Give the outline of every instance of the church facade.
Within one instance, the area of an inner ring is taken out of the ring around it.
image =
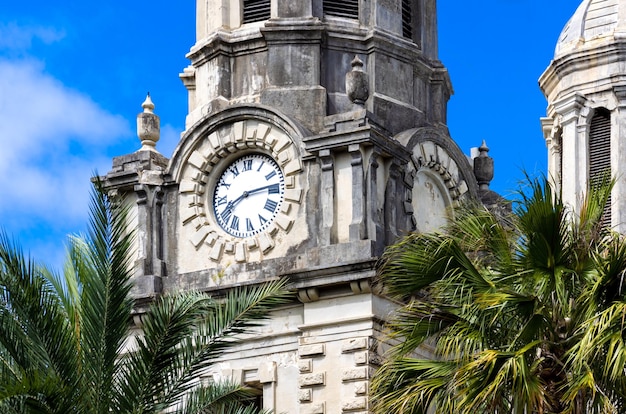
[[[197,0],[196,41],[188,55],[190,63],[180,76],[189,94],[186,128],[174,153],[166,156],[156,150],[160,122],[149,98],[137,120],[142,149],[114,159],[112,170],[104,177],[107,188],[133,205],[134,226],[137,230],[135,292],[139,315],[150,300],[164,292],[188,289],[219,293],[233,286],[258,283],[277,278],[287,278],[299,300],[274,312],[270,321],[261,331],[222,359],[212,379],[230,378],[257,388],[262,406],[278,413],[367,413],[369,409],[369,382],[382,356],[381,327],[395,306],[372,287],[371,281],[384,248],[408,232],[434,230],[446,222],[450,207],[465,199],[483,199],[492,175],[492,163],[483,144],[474,166],[451,139],[446,126],[446,104],[453,91],[448,73],[437,57],[436,0]]]

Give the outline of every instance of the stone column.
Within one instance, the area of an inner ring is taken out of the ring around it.
[[[613,167],[613,174],[626,164],[626,142],[622,139],[613,139],[613,137],[622,137],[626,136],[626,85],[617,85],[613,87],[617,102],[617,108],[613,111],[612,132],[612,147],[611,151],[612,157],[611,164],[617,167]],[[618,175],[614,177],[616,180],[612,195],[612,201],[614,205],[612,209],[612,220],[615,230],[621,233],[626,233],[626,177]]]
[[[319,239],[321,245],[329,245],[336,242],[335,227],[335,188],[333,158],[330,150],[326,149],[319,152],[319,157],[321,164],[321,179],[320,204],[321,215],[322,219]]]
[[[562,163],[563,173],[561,185],[563,201],[578,210],[581,197],[585,190],[587,179],[587,167],[588,163],[586,134],[588,126],[587,124],[586,115],[583,110],[586,99],[584,96],[576,94],[565,100],[555,104],[555,110],[556,114],[560,115],[562,131]]]
[[[134,186],[134,191],[137,196],[137,213],[138,231],[136,236],[137,256],[134,292],[143,296],[148,296],[161,292],[162,287],[161,280],[163,273],[162,250],[161,217],[161,207],[163,203],[163,192],[158,183],[143,182]]]
[[[384,236],[383,226],[384,216],[382,210],[381,200],[379,200],[378,175],[379,162],[380,154],[375,150],[370,156],[369,161],[367,189],[367,200],[366,217],[367,225],[366,232],[369,239],[375,241],[376,246],[381,250],[385,247],[383,242]]]
[[[363,164],[363,156],[359,144],[352,144],[348,146],[348,151],[351,157],[352,181],[352,219],[349,228],[349,237],[350,241],[361,240],[366,238],[365,217],[365,194]]]
[[[400,183],[401,177],[401,172],[399,163],[396,159],[392,159],[389,169],[389,175],[386,187],[385,196],[384,228],[386,232],[385,237],[385,244],[389,244],[395,242],[399,237],[398,226],[399,224],[398,219],[399,209],[403,208],[405,201],[397,196],[405,194],[405,187]]]

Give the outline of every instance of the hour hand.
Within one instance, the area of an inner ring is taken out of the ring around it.
[[[233,200],[229,201],[226,206],[224,211],[228,211],[233,209],[237,203],[242,200],[245,196],[245,191],[244,194],[241,195]]]

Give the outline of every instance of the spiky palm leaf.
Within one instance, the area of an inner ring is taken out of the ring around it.
[[[624,346],[624,291],[621,284],[626,267],[626,240],[602,226],[602,213],[613,183],[606,179],[591,189],[576,218],[544,180],[532,180],[514,214],[505,223],[480,206],[462,206],[445,232],[438,234],[411,234],[386,251],[379,273],[380,282],[390,294],[405,302],[389,325],[391,348],[387,360],[374,378],[373,393],[375,412],[424,413],[436,406],[437,412],[472,413],[550,413],[594,413],[621,412],[624,408],[626,350]]]
[[[226,412],[250,414],[260,411],[250,404],[251,391],[239,385],[216,383],[203,384],[200,379],[219,355],[237,343],[236,335],[248,333],[274,308],[289,300],[284,282],[272,282],[254,287],[233,289],[226,298],[218,300],[196,291],[166,296],[155,302],[144,319],[144,331],[131,350],[127,344],[132,313],[130,252],[133,234],[126,227],[128,210],[113,203],[96,183],[92,196],[90,230],[86,238],[70,238],[68,260],[63,276],[58,276],[26,259],[17,246],[4,235],[0,235],[0,413],[155,413],[160,412],[201,413]]]

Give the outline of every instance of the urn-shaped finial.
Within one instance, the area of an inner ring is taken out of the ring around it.
[[[347,95],[351,102],[360,105],[364,105],[369,96],[369,83],[368,74],[363,69],[363,61],[357,56],[351,61],[352,70],[346,74],[345,83]]]
[[[489,189],[489,185],[494,175],[494,159],[488,156],[489,149],[486,145],[486,143],[483,139],[482,145],[478,149],[480,154],[473,159],[474,167],[474,174],[477,180],[478,185],[480,190],[485,190]]]
[[[160,138],[160,119],[153,111],[155,106],[152,101],[148,92],[146,99],[142,104],[144,111],[137,115],[137,134],[141,141],[142,146],[139,150],[147,150],[156,151],[156,143]]]

